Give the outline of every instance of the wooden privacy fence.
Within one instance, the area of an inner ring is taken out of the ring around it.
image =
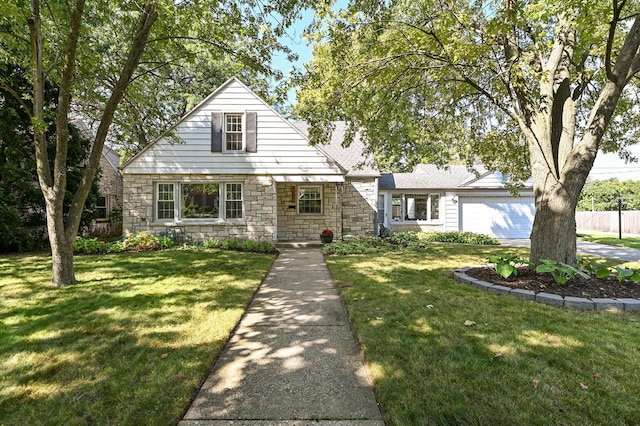
[[[619,220],[618,211],[576,212],[577,229],[596,230],[606,232],[618,232],[619,228]],[[622,211],[622,232],[628,234],[640,234],[640,211],[635,210],[633,211]]]

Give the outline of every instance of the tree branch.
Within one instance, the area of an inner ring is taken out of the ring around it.
[[[0,89],[4,90],[14,97],[18,102],[22,108],[23,108],[30,118],[33,118],[33,112],[31,107],[27,104],[23,100],[18,93],[9,86],[2,83],[0,83]]]

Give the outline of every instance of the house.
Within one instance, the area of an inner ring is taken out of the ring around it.
[[[109,235],[120,234],[122,230],[121,220],[122,216],[123,180],[119,170],[120,168],[120,156],[105,144],[100,160],[100,178],[98,184],[98,191],[99,195],[96,204],[96,219],[91,225],[90,234],[95,235]]]
[[[277,241],[317,241],[322,230],[331,229],[338,238],[344,235],[377,235],[380,222],[394,231],[411,230],[459,230],[479,232],[502,237],[529,237],[533,216],[533,198],[529,187],[516,198],[509,193],[500,174],[481,170],[476,174],[456,164],[443,171],[432,165],[420,165],[412,173],[380,174],[357,135],[351,146],[342,147],[346,128],[345,122],[335,122],[330,144],[319,146],[310,146],[305,123],[288,121],[236,78],[230,78],[177,123],[166,136],[159,138],[123,165],[123,232],[149,231],[160,234],[182,235],[194,240],[235,237]]]
[[[382,224],[394,231],[466,231],[490,235],[500,238],[529,238],[535,213],[533,192],[529,181],[517,196],[513,196],[505,186],[506,176],[480,168],[471,173],[464,165],[451,165],[444,169],[439,169],[434,165],[421,164],[411,173],[382,174],[379,182],[378,216]]]
[[[363,158],[359,140],[347,148],[338,147],[340,128],[329,146],[310,146],[303,124],[289,122],[236,78],[230,78],[177,123],[169,134],[155,141],[123,165],[123,232],[179,233],[195,240],[235,237],[277,241],[318,240],[321,231],[328,228],[338,237],[345,234],[374,234],[379,172],[373,167],[355,167]]]

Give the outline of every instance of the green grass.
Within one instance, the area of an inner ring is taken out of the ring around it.
[[[49,288],[51,259],[41,255],[0,256],[0,425],[27,425],[31,424],[70,425],[90,424],[115,425],[171,424],[176,421],[188,404],[273,261],[273,256],[206,250],[172,250],[159,252],[76,257],[76,276],[81,283],[62,289]]]
[[[527,250],[500,247],[496,248],[466,245],[441,244],[429,246],[422,252],[378,253],[359,255],[326,257],[331,273],[339,286],[374,379],[376,391],[388,425],[539,425],[638,424],[637,398],[640,393],[640,328],[637,315],[625,313],[593,312],[556,308],[511,297],[494,295],[452,280],[452,270],[461,266],[484,264],[488,255],[510,253],[528,257]],[[465,321],[473,321],[476,325],[466,326]]]
[[[627,236],[623,234],[621,239],[618,238],[618,235],[601,233],[580,233],[578,237],[581,240],[599,243],[609,245],[622,247],[634,249],[640,249],[640,237],[635,236],[633,237]]]

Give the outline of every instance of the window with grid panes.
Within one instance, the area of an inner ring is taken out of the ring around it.
[[[298,212],[302,214],[322,214],[322,186],[300,186],[298,189]]]
[[[243,150],[243,130],[242,126],[243,116],[242,114],[225,114],[225,151],[239,151]]]
[[[243,217],[242,183],[227,183],[225,193],[225,218],[230,219],[237,219]]]
[[[174,185],[173,183],[162,183],[157,185],[157,220],[169,219],[173,219],[174,217],[175,202]]]

